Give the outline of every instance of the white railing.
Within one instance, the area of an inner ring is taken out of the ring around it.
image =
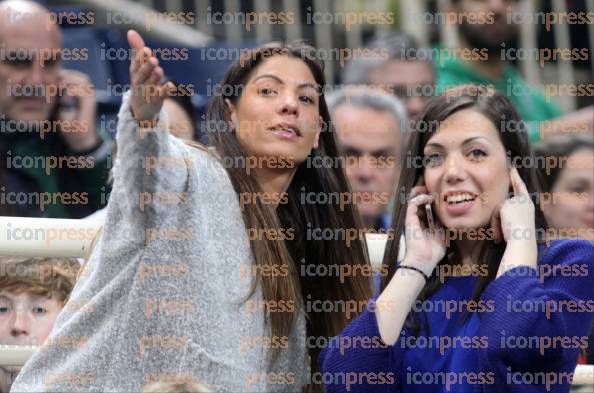
[[[101,222],[90,220],[33,218],[17,217],[0,217],[0,255],[23,256],[62,257],[85,257],[95,234],[101,226]]]
[[[16,217],[0,217],[0,255],[23,256],[86,257],[92,242],[101,225],[101,221],[94,220],[54,219]],[[37,347],[27,346],[0,345],[0,366],[22,366],[35,351]],[[366,236],[370,260],[375,269],[381,266],[388,236],[375,234]],[[577,366],[574,376],[574,385],[594,385],[594,366]]]
[[[94,238],[101,225],[101,221],[91,220],[63,219],[12,217],[0,217],[0,255],[20,256],[63,257],[84,258],[87,254]],[[387,242],[387,235],[367,235],[370,260],[374,266],[378,267],[382,264],[384,249]]]
[[[16,367],[23,366],[26,362],[33,354],[38,348],[37,346],[19,345],[0,345],[0,367]]]

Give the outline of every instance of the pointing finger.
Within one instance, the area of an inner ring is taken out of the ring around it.
[[[138,51],[142,50],[145,46],[144,40],[142,38],[139,33],[134,30],[128,30],[127,35],[127,39],[129,44],[132,49],[134,49]]]

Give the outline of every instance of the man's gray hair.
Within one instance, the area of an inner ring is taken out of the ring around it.
[[[420,47],[416,39],[412,36],[406,33],[400,32],[392,33],[384,33],[376,36],[365,46],[374,49],[380,49],[386,51],[387,55],[387,59],[377,58],[358,58],[348,63],[343,74],[342,79],[342,84],[371,84],[370,75],[374,69],[386,63],[394,60],[413,61],[426,61],[432,68],[431,51],[424,47]]]
[[[408,129],[408,119],[405,107],[401,101],[396,97],[380,89],[374,88],[359,88],[346,86],[338,89],[332,92],[326,96],[326,101],[331,115],[339,107],[343,105],[351,105],[360,108],[367,108],[382,112],[386,111],[392,114],[396,121],[400,126],[400,132],[405,133]]]

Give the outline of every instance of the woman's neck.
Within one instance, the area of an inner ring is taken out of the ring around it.
[[[478,245],[479,240],[470,240],[466,238],[461,238],[453,242],[455,248],[458,252],[459,260],[454,260],[450,261],[454,266],[459,264],[465,267],[470,268],[478,263],[478,255],[480,251],[480,247]],[[469,271],[472,269],[464,269]]]
[[[272,201],[272,203],[276,208],[281,198],[283,193],[286,192],[295,174],[296,169],[283,170],[264,168],[258,168],[255,172],[255,177],[262,191],[267,194],[265,199]]]

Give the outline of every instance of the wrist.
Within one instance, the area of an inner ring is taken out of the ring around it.
[[[426,261],[420,261],[416,259],[412,258],[408,258],[404,257],[406,258],[398,265],[404,268],[409,267],[414,269],[418,269],[421,271],[428,277],[432,275],[434,268],[434,264],[427,263]],[[410,271],[411,269],[407,269]]]
[[[506,249],[506,253],[512,252],[520,254],[536,254],[537,248],[537,244],[535,239],[520,239],[518,240],[511,240],[507,242]]]
[[[402,270],[410,272],[413,274],[417,273],[416,274],[421,276],[424,278],[425,282],[429,280],[429,275],[424,272],[424,271],[417,267],[409,265],[405,265],[399,264],[396,269],[398,270]]]
[[[506,271],[518,266],[527,266],[536,268],[537,264],[537,251],[536,242],[523,242],[525,243],[516,242],[514,243],[508,243],[504,253],[498,270],[497,277],[506,272]]]
[[[530,242],[536,241],[536,229],[533,227],[526,227],[518,226],[516,227],[509,227],[509,234],[506,239],[507,243],[513,243],[517,242],[519,244],[526,244]]]
[[[132,118],[142,127],[156,127],[159,121],[160,115],[160,109],[155,110],[151,110],[144,105],[143,106],[141,101],[140,103],[134,101],[134,96],[130,95],[128,103],[128,109]]]
[[[136,117],[132,108],[131,106],[130,108],[130,112],[132,116],[132,118],[136,121],[140,128],[142,128],[151,129],[156,128],[160,121],[158,112],[151,118],[144,119],[140,119]]]
[[[426,283],[425,278],[419,273],[408,269],[399,268],[395,272],[392,278],[388,284],[385,290],[381,292],[377,299],[377,302],[384,302],[387,300],[393,300],[393,291],[404,291],[408,293],[407,297],[412,301],[414,301]]]

